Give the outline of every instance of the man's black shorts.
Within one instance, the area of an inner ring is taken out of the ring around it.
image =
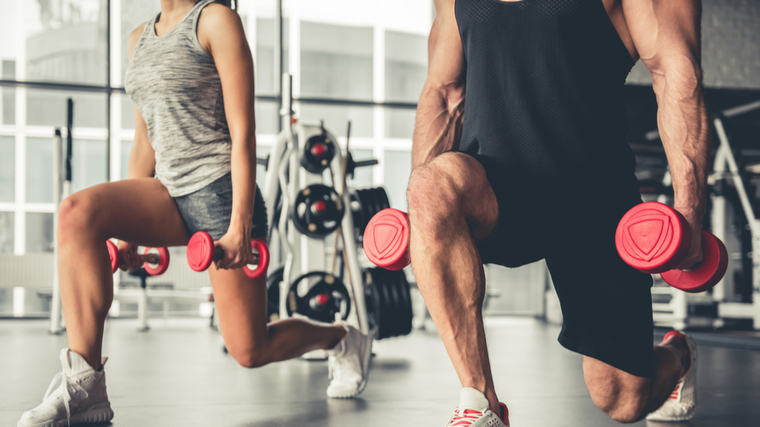
[[[631,180],[601,192],[590,190],[582,185],[560,191],[543,191],[532,188],[517,188],[513,180],[508,183],[495,167],[477,156],[473,156],[483,164],[499,204],[499,222],[494,232],[485,240],[478,242],[478,248],[483,262],[515,267],[545,258],[560,301],[564,320],[558,341],[567,349],[597,359],[633,375],[641,377],[652,377],[654,373],[653,346],[653,326],[651,292],[652,281],[651,275],[640,272],[624,263],[617,253],[614,241],[616,227],[620,219],[630,208],[641,202],[637,180],[631,175]]]

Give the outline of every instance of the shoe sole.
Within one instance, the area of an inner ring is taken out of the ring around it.
[[[362,367],[363,379],[358,388],[354,393],[334,394],[328,394],[328,397],[338,399],[349,399],[358,396],[366,387],[369,375],[369,364],[371,360],[371,352],[373,337],[370,335],[363,339],[362,348],[363,354]]]
[[[109,403],[97,405],[83,413],[77,414],[71,417],[71,426],[90,424],[104,423],[112,420],[114,416],[114,412],[111,408]],[[16,427],[66,427],[70,425],[67,420],[63,418],[63,420],[33,424],[24,424],[18,423]]]

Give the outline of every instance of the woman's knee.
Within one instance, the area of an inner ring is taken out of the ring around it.
[[[271,363],[272,358],[268,347],[260,345],[254,346],[244,347],[228,346],[227,347],[228,352],[241,367],[252,369],[261,367]]]
[[[70,236],[83,234],[96,231],[97,225],[97,204],[93,198],[88,195],[86,191],[82,191],[73,194],[62,201],[59,206],[58,213],[58,237],[60,242],[65,242]]]

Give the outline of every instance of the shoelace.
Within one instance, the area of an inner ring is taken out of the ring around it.
[[[450,422],[449,421],[449,426],[465,427],[469,427],[476,421],[484,415],[484,412],[479,411],[475,410],[469,409],[460,410],[457,408]]]
[[[72,399],[68,387],[70,385],[76,388],[76,392],[80,392],[84,393],[84,399],[88,396],[87,392],[70,379],[72,378],[68,376],[64,370],[55,375],[46,392],[43,398],[44,402],[55,390],[55,384],[60,381],[60,384],[58,388],[62,388],[64,406],[67,414],[67,425],[70,426],[70,420],[71,416],[69,403]]]

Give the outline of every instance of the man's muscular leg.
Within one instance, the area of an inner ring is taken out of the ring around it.
[[[498,204],[483,167],[476,159],[461,153],[448,152],[417,168],[412,172],[407,195],[411,230],[410,249],[412,266],[420,289],[463,387],[474,388],[484,393],[490,404],[490,409],[498,414],[499,408],[490,368],[482,316],[482,306],[485,290],[485,275],[475,241],[486,238],[496,226],[498,219]]]
[[[583,361],[584,378],[592,399],[597,406],[615,420],[622,423],[631,423],[643,419],[646,415],[660,407],[669,397],[684,370],[689,366],[689,350],[684,340],[680,338],[673,338],[654,347],[655,365],[654,378],[646,378],[634,376],[593,358],[584,356]]]

